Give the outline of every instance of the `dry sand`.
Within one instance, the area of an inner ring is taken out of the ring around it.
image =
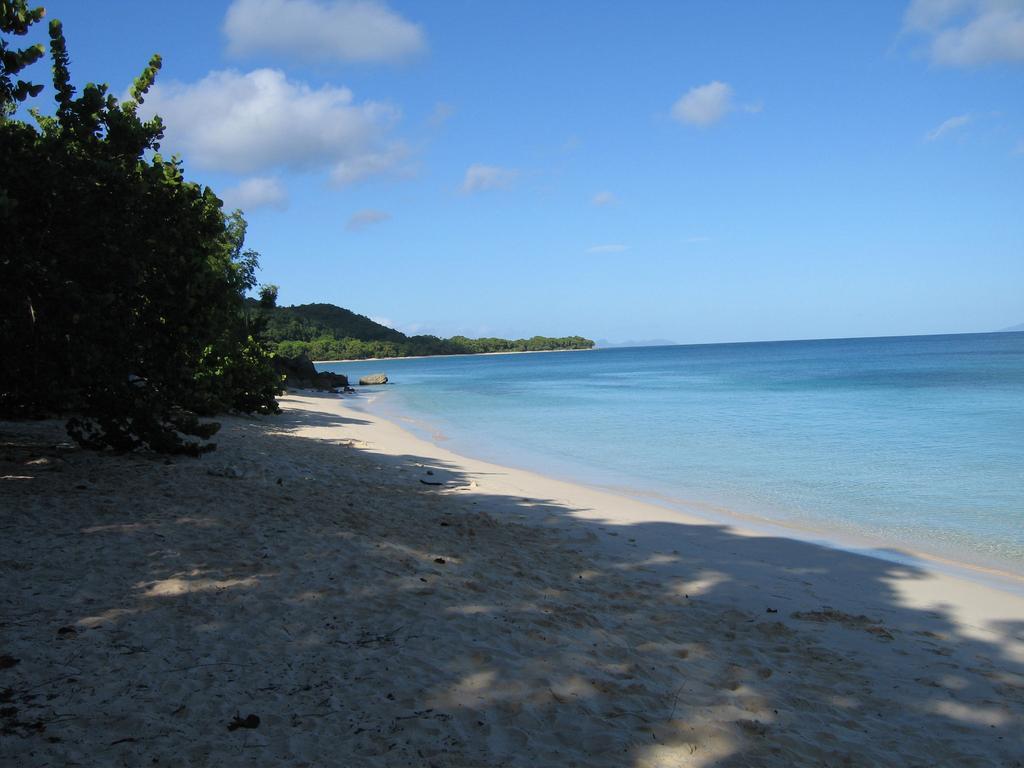
[[[225,419],[216,452],[199,460],[99,455],[56,445],[66,440],[57,422],[0,425],[0,765],[570,766],[1012,766],[1024,764],[1024,599],[1009,591],[935,571],[697,520],[622,497],[456,456],[333,396],[290,396],[281,417]]]

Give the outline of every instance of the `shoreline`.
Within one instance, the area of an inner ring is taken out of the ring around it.
[[[902,542],[856,532],[836,530],[795,521],[774,519],[751,512],[744,512],[714,501],[680,498],[629,484],[605,484],[586,479],[549,474],[515,462],[503,463],[481,459],[496,466],[504,466],[552,480],[601,491],[640,503],[652,505],[689,519],[711,524],[726,524],[754,535],[775,535],[834,548],[838,550],[906,565],[925,563],[953,576],[974,580],[1024,598],[1024,572],[997,565],[975,562],[962,555],[946,554],[908,547]],[[430,423],[397,409],[389,409],[379,417],[442,450],[470,461],[478,458],[442,446],[450,438],[434,429]],[[384,392],[366,392],[368,406]],[[358,407],[360,413],[369,413]]]
[[[709,512],[695,511],[693,515],[711,522],[737,523],[761,534],[780,533],[784,536],[882,560],[909,565],[916,565],[924,562],[958,577],[978,580],[991,586],[1024,596],[1024,574],[992,565],[987,565],[923,550],[909,548],[897,541],[825,529],[788,521],[775,520],[753,514],[746,514],[733,509],[695,500],[660,499],[660,494],[629,487],[626,495],[653,499],[652,503],[675,511],[680,503],[688,507],[709,508]]]
[[[891,542],[877,542],[891,550],[883,555],[864,540],[831,536],[825,531],[778,523],[723,508],[713,514],[672,506],[629,493],[629,489],[592,485],[542,474],[529,469],[504,465],[460,454],[395,422],[392,414],[383,416],[368,408],[349,404],[359,400],[346,395],[338,399],[336,410],[346,418],[358,418],[369,423],[351,427],[360,443],[381,457],[414,454],[443,462],[469,477],[498,477],[506,478],[499,484],[490,481],[501,493],[554,498],[574,509],[617,510],[606,518],[614,524],[634,525],[644,520],[711,528],[725,526],[732,534],[751,539],[785,540],[830,551],[913,569],[922,577],[902,584],[902,599],[925,610],[932,600],[942,597],[967,627],[1024,620],[1024,579],[1016,574],[892,546]],[[1016,642],[1015,655],[1024,662],[1024,634]],[[842,594],[845,601],[858,601],[856,595]],[[652,542],[648,545],[652,552],[665,546]],[[746,602],[739,593],[731,597]],[[872,609],[868,600],[862,610]],[[581,519],[592,519],[583,513]]]
[[[467,357],[474,357],[504,355],[535,354],[569,352],[590,352],[599,349],[597,346],[587,349],[526,350],[518,350],[478,353],[460,353],[445,355],[428,355],[376,358],[347,359],[333,360],[313,360],[314,365],[344,363],[379,362],[412,359]]]

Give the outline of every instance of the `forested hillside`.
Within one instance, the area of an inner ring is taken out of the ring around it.
[[[267,324],[266,337],[276,342],[289,340],[298,341],[311,341],[326,336],[340,339],[351,338],[366,341],[380,341],[403,342],[408,338],[402,333],[342,307],[324,303],[316,303],[285,307],[276,307],[266,315]]]
[[[593,348],[595,342],[579,336],[553,338],[537,336],[528,339],[470,338],[457,336],[446,339],[431,335],[407,336],[399,331],[377,323],[366,317],[333,305],[319,303],[285,307],[263,307],[259,309],[265,326],[265,338],[274,344],[278,353],[288,358],[304,353],[315,360],[348,359],[484,353],[492,352],[538,351]],[[250,306],[255,310],[261,305],[250,299]]]

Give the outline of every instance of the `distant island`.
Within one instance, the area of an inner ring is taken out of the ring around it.
[[[1020,332],[1024,331],[1024,323],[1005,328],[1001,329],[1000,328],[1000,332]]]
[[[292,358],[305,355],[314,360],[345,360],[443,355],[593,349],[595,342],[580,336],[558,337],[535,336],[527,339],[471,338],[460,336],[442,338],[432,335],[408,335],[344,308],[324,303],[317,303],[282,307],[261,305],[258,301],[249,299],[250,308],[260,314],[265,325],[263,336],[281,357]]]

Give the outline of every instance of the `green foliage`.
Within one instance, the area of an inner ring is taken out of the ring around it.
[[[200,412],[207,415],[227,410],[235,410],[250,413],[255,412],[265,414],[279,412],[275,397],[281,390],[281,382],[273,367],[273,356],[264,343],[243,328],[236,329],[237,335],[218,347],[213,345],[207,347],[195,374],[195,391],[192,398],[192,406]]]
[[[275,308],[279,290],[278,285],[270,284],[260,286],[258,302],[260,308],[264,310]]]
[[[594,341],[578,336],[554,338],[537,336],[527,339],[512,340],[496,338],[471,339],[460,335],[445,340],[431,335],[408,336],[342,308],[327,304],[311,304],[273,309],[266,314],[267,339],[277,343],[277,355],[290,358],[305,354],[314,360],[383,358],[393,357],[582,349],[592,349]]]
[[[350,338],[368,341],[388,341],[399,343],[406,340],[406,336],[400,332],[377,323],[364,316],[330,304],[318,303],[287,307],[279,307],[268,313],[266,335],[269,340],[275,342],[293,340],[310,342],[323,337],[338,339]]]
[[[23,49],[11,48],[7,40],[0,38],[0,122],[13,113],[18,104],[27,98],[36,96],[42,91],[42,85],[14,79],[24,68],[39,60],[45,53],[44,46],[37,44]],[[42,19],[46,11],[41,7],[29,9],[25,0],[0,0],[0,33],[24,36],[32,25]]]
[[[197,453],[207,449],[186,437],[208,438],[217,425],[200,424],[195,416],[228,410],[275,412],[279,383],[261,338],[264,326],[248,316],[243,296],[256,285],[258,254],[244,249],[245,223],[239,212],[226,216],[213,190],[185,180],[180,162],[157,154],[164,129],[158,118],[144,122],[136,114],[161,65],[155,56],[131,88],[131,99],[120,104],[103,85],[87,84],[78,97],[70,81],[67,48],[59,21],[50,23],[56,114],[50,118],[33,111],[39,129],[14,119],[0,123],[0,225],[6,240],[0,259],[0,413],[17,415],[69,411],[82,414],[69,423],[69,433],[85,445],[123,450],[143,445],[161,451]]]

